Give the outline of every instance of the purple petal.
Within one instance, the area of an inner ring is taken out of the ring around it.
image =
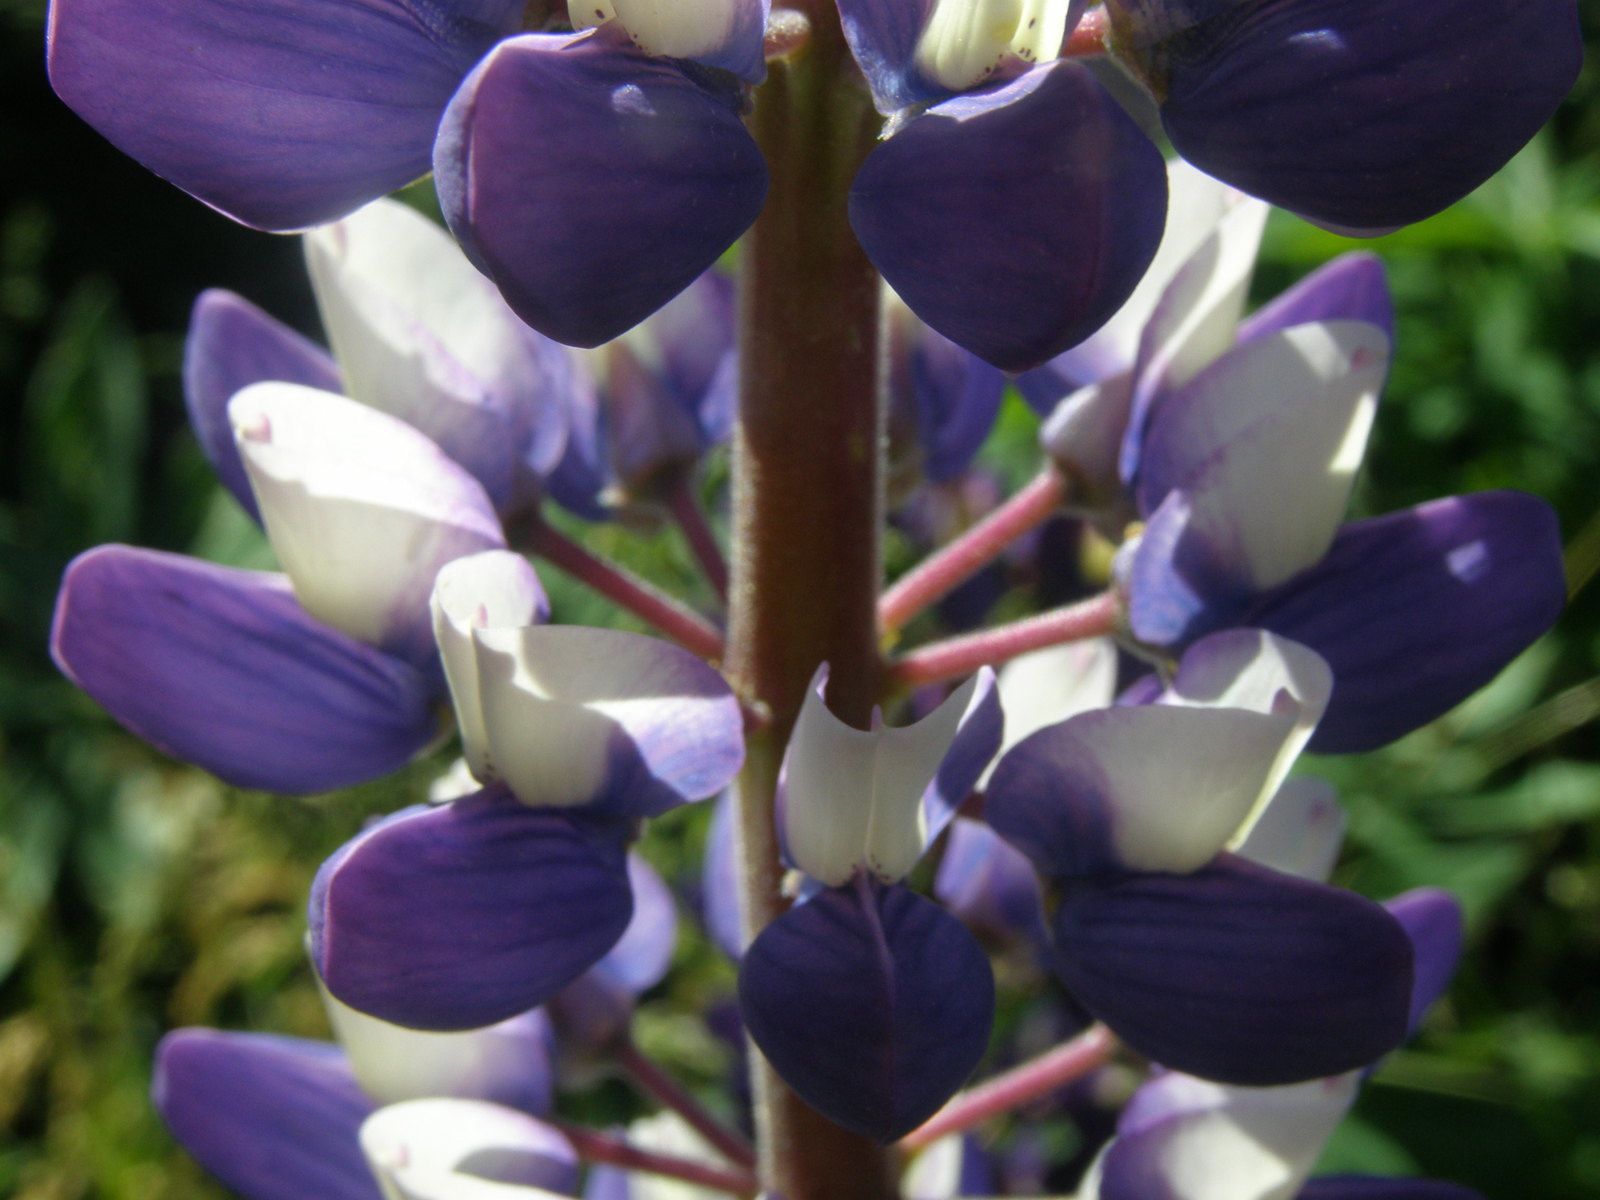
[[[994,1004],[993,980],[984,954],[963,927],[939,907],[901,887],[828,889],[769,924],[749,947],[740,969],[739,1000],[748,1032],[787,1083],[809,1104],[850,1130],[883,1142],[893,1141],[933,1114],[971,1074],[987,1045]]]
[[[1299,1200],[1484,1200],[1481,1193],[1463,1186],[1443,1181],[1424,1179],[1403,1179],[1361,1176],[1329,1176],[1310,1181],[1299,1193]]]
[[[497,789],[488,789],[442,807],[401,812],[357,836],[324,864],[313,887],[310,910],[312,956],[331,993],[350,1006],[396,1024],[425,1029],[464,1029],[493,1024],[542,1003],[604,955],[625,931],[632,907],[621,851],[560,811],[526,808]]]
[[[1004,374],[920,322],[910,312],[895,305],[891,338],[890,380],[891,430],[902,422],[915,427],[916,470],[932,484],[952,481],[966,470],[988,436],[999,411],[1005,383]]]
[[[1165,217],[1166,175],[1162,156],[1084,66],[1064,61],[1036,68],[1007,83],[945,101],[917,117],[870,153],[850,190],[850,221],[862,245],[887,282],[925,322],[974,354],[1010,372],[1033,368],[1091,333],[1121,307],[1156,252]]]
[[[1309,746],[1317,753],[1357,753],[1383,745],[1438,717],[1487,682],[1554,622],[1566,601],[1561,542],[1554,512],[1541,499],[1505,490],[1448,498],[1343,527],[1322,562],[1264,595],[1239,621],[1271,630],[1310,646],[1330,662],[1336,681],[1331,703]]]
[[[936,0],[837,0],[841,25],[852,54],[867,80],[879,111],[889,115],[910,105],[947,97],[949,90],[924,77],[915,64],[916,48]]]
[[[1156,647],[1175,647],[1212,631],[1234,619],[1249,603],[1248,589],[1215,546],[1201,531],[1193,497],[1185,490],[1171,490],[1150,517],[1131,554],[1121,557],[1129,627],[1140,642]]]
[[[676,942],[677,918],[674,895],[654,869],[637,853],[628,854],[627,871],[633,898],[633,913],[622,936],[607,954],[552,999],[551,1009],[563,1034],[600,1050],[625,1031],[639,996],[662,980],[671,962]]]
[[[1027,858],[981,821],[957,820],[952,826],[934,883],[934,894],[954,915],[976,930],[1000,937],[1030,936],[1043,926],[1040,882]]]
[[[615,481],[606,445],[605,415],[600,402],[598,386],[585,355],[551,341],[560,354],[555,360],[554,389],[565,407],[567,434],[562,456],[545,477],[545,488],[552,499],[573,513],[590,521],[607,520],[613,512],[601,496]]]
[[[1275,331],[1310,322],[1349,319],[1364,321],[1382,329],[1392,347],[1395,336],[1394,305],[1382,259],[1369,252],[1351,252],[1328,262],[1270,301],[1240,324],[1236,341],[1241,345]]]
[[[1064,895],[1054,922],[1058,973],[1077,999],[1140,1053],[1190,1075],[1250,1086],[1276,1085],[1338,1074],[1368,1064],[1394,1048],[1405,1035],[1412,982],[1412,948],[1402,928],[1382,907],[1349,892],[1284,875],[1226,856],[1191,876],[1129,875],[1080,886]]]
[[[1163,121],[1177,152],[1200,168],[1255,195],[1320,222],[1358,230],[1388,229],[1430,216],[1470,192],[1503,165],[1547,121],[1571,86],[1581,65],[1581,43],[1573,0],[1411,0],[1293,0],[1281,3],[1192,0],[1167,7],[1170,21],[1186,26],[1151,46],[1133,49],[1137,67],[1162,98]]]
[[[1447,989],[1461,956],[1464,937],[1463,914],[1459,902],[1448,892],[1435,888],[1418,888],[1386,901],[1384,906],[1400,923],[1412,943],[1414,958],[1414,976],[1409,1023],[1410,1031],[1415,1033],[1428,1011]]]
[[[185,399],[191,426],[221,482],[259,524],[259,509],[237,449],[226,406],[234,394],[250,384],[270,380],[297,383],[327,391],[341,390],[339,370],[328,352],[234,293],[213,288],[201,294],[194,307],[185,344],[183,374]]]
[[[583,35],[529,35],[502,42],[468,78],[446,111],[435,152],[435,171],[444,212],[453,231],[522,318],[539,331],[570,345],[593,346],[624,333],[689,285],[753,222],[765,197],[767,176],[762,156],[727,98],[706,90],[670,62],[651,58],[604,29]]]
[[[168,1034],[158,1046],[152,1087],[154,1104],[174,1136],[207,1171],[249,1200],[381,1200],[358,1140],[360,1126],[375,1107],[356,1084],[342,1054],[331,1044],[292,1038],[187,1028]]]
[[[495,39],[513,31],[521,19],[523,0],[233,0],[55,0],[50,11],[48,50],[51,83],[65,102],[119,148],[195,197],[246,225],[283,232],[333,220],[426,173],[438,118],[461,79]]]
[[[435,737],[434,685],[408,665],[316,622],[298,606],[283,576],[218,567],[181,556],[121,546],[106,546],[82,554],[68,567],[57,599],[51,653],[61,670],[129,730],[172,756],[203,767],[235,786],[303,794],[348,786],[398,770]]]

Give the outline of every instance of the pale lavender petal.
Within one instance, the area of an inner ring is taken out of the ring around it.
[[[121,546],[103,546],[78,557],[68,568],[58,597],[51,649],[59,668],[131,731],[173,756],[200,766],[238,786],[301,794],[348,786],[398,770],[436,736],[435,684],[406,663],[340,634],[308,616],[295,600],[284,576],[218,567],[181,556]]]
[[[1000,938],[1031,937],[1042,928],[1042,905],[1040,883],[1028,859],[981,821],[959,819],[952,824],[933,887],[935,896],[955,915],[977,931]]]
[[[190,423],[201,446],[224,486],[259,523],[259,509],[237,449],[226,406],[235,393],[253,383],[271,380],[297,383],[327,391],[341,390],[339,369],[327,352],[235,293],[213,288],[201,294],[193,309],[184,348],[183,379],[185,398]]]
[[[922,75],[915,63],[916,48],[936,0],[839,0],[837,5],[843,30],[852,53],[867,80],[880,113],[891,114],[910,105],[946,97],[951,91]]]
[[[688,286],[753,222],[765,197],[767,178],[763,157],[742,124],[731,97],[709,91],[669,62],[648,56],[607,27],[581,35],[529,35],[502,42],[470,75],[446,111],[435,152],[435,172],[445,216],[471,257],[493,278],[514,310],[535,329],[568,345],[595,346],[625,332]]]
[[[701,892],[701,912],[704,925],[714,941],[731,960],[738,961],[744,949],[739,892],[738,866],[735,841],[736,797],[731,791],[718,798],[706,839]]]
[[[342,1054],[330,1044],[293,1038],[186,1028],[166,1035],[157,1049],[152,1091],[154,1104],[173,1135],[205,1169],[247,1200],[381,1200],[358,1141],[360,1126],[375,1107],[357,1085]]]
[[[1409,1022],[1411,1031],[1415,1032],[1430,1009],[1446,992],[1461,956],[1464,939],[1463,913],[1460,903],[1448,892],[1435,888],[1418,888],[1386,901],[1384,906],[1400,923],[1411,940],[1414,954],[1415,974]]]
[[[204,0],[53,0],[47,37],[51,83],[65,102],[119,148],[192,195],[245,224],[281,232],[330,221],[426,173],[438,118],[463,76],[495,40],[517,28],[523,0]]]
[[[1237,340],[1241,345],[1269,333],[1308,322],[1347,319],[1360,320],[1381,328],[1390,344],[1394,345],[1395,327],[1394,304],[1382,259],[1369,252],[1352,252],[1328,262],[1246,318],[1239,326]]]
[[[863,247],[888,283],[925,322],[972,353],[1010,372],[1034,367],[1089,335],[1123,305],[1155,253],[1166,212],[1166,173],[1161,155],[1083,65],[1064,61],[1033,69],[1010,82],[944,102],[916,117],[872,151],[858,173],[850,193],[850,221]]]
[[[443,806],[402,812],[357,836],[323,865],[312,891],[310,909],[311,954],[330,991],[347,1005],[394,1023],[420,1029],[466,1029],[492,1024],[542,1003],[604,955],[625,931],[632,907],[621,848],[600,833],[555,810],[529,808],[494,788]]]
[[[806,1101],[846,1128],[884,1143],[892,1141],[930,1117],[967,1078],[986,1049],[994,1006],[993,982],[986,957],[962,925],[937,906],[900,887],[861,886],[826,890],[769,924],[749,947],[740,969],[740,1006],[749,1034],[783,1077]]]

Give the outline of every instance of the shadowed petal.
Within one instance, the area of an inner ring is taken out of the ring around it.
[[[1229,856],[1189,876],[1133,875],[1072,889],[1064,896],[1054,922],[1058,973],[1077,999],[1136,1050],[1176,1070],[1226,1082],[1254,1086],[1284,1084],[1354,1070],[1392,1050],[1405,1035],[1412,983],[1411,945],[1399,923],[1379,906],[1352,893],[1269,871]]]
[[[375,1107],[357,1085],[342,1054],[330,1044],[293,1038],[186,1028],[167,1035],[157,1048],[152,1092],[154,1104],[173,1135],[205,1169],[247,1200],[380,1200],[381,1193],[368,1168],[358,1142],[359,1128]]]
[[[192,312],[184,349],[183,382],[189,421],[204,452],[224,485],[255,520],[260,520],[257,504],[237,448],[226,406],[233,395],[250,384],[271,380],[302,384],[329,392],[341,390],[340,371],[327,352],[238,295],[218,288],[201,293]]]
[[[937,0],[837,0],[840,20],[852,54],[867,80],[879,111],[888,115],[915,103],[944,98],[950,90],[921,75],[915,63],[916,47]]]
[[[52,634],[52,654],[62,671],[131,731],[176,758],[199,765],[237,786],[303,794],[352,785],[395,771],[423,749],[436,733],[433,683],[406,664],[312,620],[294,599],[285,576],[222,568],[180,556],[121,546],[104,546],[81,555],[68,567],[58,599]]]
[[[330,992],[347,1005],[394,1023],[420,1029],[453,1030],[476,1028],[507,1019],[544,1001],[599,959],[624,932],[633,907],[621,851],[558,811],[531,809],[492,788],[441,807],[402,812],[359,835],[322,865],[310,898],[311,953]]]
[[[381,1105],[434,1096],[486,1100],[536,1113],[548,1112],[553,1092],[552,1031],[545,1013],[536,1009],[492,1026],[458,1032],[421,1031],[394,1025],[348,1007],[322,988],[322,994],[329,1021],[364,1092]]]
[[[403,203],[381,199],[337,223],[312,230],[304,239],[307,264],[320,313],[351,398],[393,415],[422,432],[477,478],[499,508],[527,498],[531,489],[530,470],[551,467],[563,448],[566,410],[553,393],[545,360],[549,343],[531,332],[509,310],[492,283],[476,270],[444,229]]]
[[[237,221],[263,229],[289,231],[332,220],[426,173],[438,118],[465,73],[494,40],[516,29],[523,0],[230,0],[53,0],[47,37],[51,83],[63,100],[114,144],[161,176]]]
[[[869,155],[851,187],[849,219],[863,247],[888,283],[927,324],[980,357],[1010,372],[1033,368],[1093,332],[1125,302],[1156,251],[1166,208],[1166,177],[1161,155],[1084,67],[1069,61],[1038,67],[1007,83],[943,102],[912,120]]]
[[[933,1114],[968,1077],[986,1048],[994,1005],[993,982],[985,956],[963,927],[939,907],[902,888],[827,889],[769,924],[749,947],[740,969],[740,1006],[749,1033],[783,1077],[810,1105],[853,1131],[883,1142],[893,1141]]]
[[[1155,30],[1134,32],[1135,42],[1155,33],[1156,45],[1129,47],[1132,59],[1161,97],[1163,122],[1178,152],[1210,174],[1318,222],[1354,230],[1385,230],[1430,216],[1471,191],[1502,166],[1550,117],[1578,74],[1582,53],[1575,6],[1570,0],[1486,0],[1464,5],[1451,0],[1297,0],[1287,3],[1236,3],[1231,0],[1190,0],[1168,7],[1171,21],[1187,25],[1164,38]]]
[[[1030,861],[983,822],[958,818],[950,827],[949,835],[934,883],[934,895],[956,916],[973,928],[997,937],[1033,936],[1042,929],[1041,889]]]
[[[522,318],[540,332],[570,345],[593,346],[624,333],[690,284],[753,222],[765,197],[767,178],[763,159],[733,107],[666,61],[649,57],[606,29],[582,35],[528,35],[501,43],[468,78],[446,112],[435,153],[435,170],[445,215],[453,231]]]
[[[1343,527],[1322,562],[1262,597],[1240,622],[1268,628],[1308,645],[1329,661],[1336,681],[1329,707],[1309,745],[1314,753],[1350,753],[1378,747],[1438,717],[1487,682],[1554,622],[1566,601],[1560,537],[1553,511],[1541,500],[1517,492],[1489,492],[1445,499]]]
[[[1323,779],[1301,775],[1286,779],[1236,848],[1239,856],[1277,871],[1320,882],[1328,881],[1340,851],[1347,821],[1333,786]]]

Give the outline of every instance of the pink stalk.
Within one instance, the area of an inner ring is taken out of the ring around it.
[[[703,1107],[695,1097],[676,1080],[642,1052],[631,1040],[624,1039],[614,1050],[616,1061],[643,1091],[680,1116],[712,1146],[731,1162],[748,1170],[755,1169],[756,1157],[752,1145],[740,1132],[725,1125]]]
[[[757,1180],[751,1172],[713,1166],[693,1160],[647,1150],[629,1143],[622,1139],[567,1122],[547,1118],[547,1122],[559,1130],[585,1162],[605,1164],[668,1177],[738,1196],[754,1196],[758,1190]]]
[[[524,527],[521,547],[538,555],[624,609],[639,617],[685,648],[711,661],[720,661],[724,653],[723,636],[714,626],[673,599],[609,561],[594,554],[550,525],[540,520],[532,520]]]
[[[726,602],[728,590],[728,568],[720,546],[694,493],[690,478],[686,472],[677,474],[668,485],[665,500],[669,513],[683,535],[696,561],[719,598]]]
[[[878,604],[878,622],[886,634],[891,634],[1000,556],[1013,542],[1048,519],[1057,510],[1067,494],[1066,477],[1052,464],[994,511],[897,580],[884,594]]]
[[[1118,629],[1120,601],[1114,592],[1108,591],[1083,601],[996,628],[929,644],[889,662],[888,679],[897,684],[915,686],[964,676],[984,665],[996,665],[1026,653],[1054,645],[1111,634]]]
[[[935,1116],[900,1140],[904,1149],[919,1149],[949,1134],[963,1132],[995,1116],[1010,1112],[1104,1066],[1116,1049],[1116,1039],[1104,1026],[1095,1024],[1074,1039],[954,1097]]]

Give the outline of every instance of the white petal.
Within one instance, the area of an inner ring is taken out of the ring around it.
[[[713,53],[727,42],[735,27],[741,0],[571,0],[568,7],[574,29],[592,28],[609,20],[617,20],[638,46],[653,55],[675,58],[699,58]]]
[[[1326,661],[1311,649],[1289,639],[1261,630],[1239,628],[1204,637],[1186,651],[1171,684],[1160,699],[1163,704],[1232,707],[1287,717],[1292,724],[1251,815],[1251,819],[1280,787],[1325,712],[1333,687],[1333,675]]]
[[[348,1007],[329,993],[319,980],[319,987],[334,1035],[345,1050],[357,1081],[368,1096],[381,1105],[433,1097],[471,1097],[515,1091],[516,1078],[511,1074],[529,1066],[523,1044],[532,1036],[524,1030],[524,1016],[482,1029],[457,1032],[429,1032],[399,1027]],[[533,1064],[534,1070],[549,1070],[547,1061]]]
[[[1247,199],[1232,205],[1209,235],[1194,249],[1157,300],[1142,334],[1138,356],[1141,388],[1158,384],[1171,388],[1185,382],[1231,346],[1244,308],[1268,208],[1263,202]]]
[[[508,551],[492,551],[455,560],[438,572],[431,600],[433,626],[461,732],[464,755],[474,776],[485,783],[489,780],[487,735],[484,727],[473,633],[477,629],[515,629],[541,621],[548,607],[533,568],[521,556]]]
[[[901,1193],[908,1200],[957,1200],[960,1194],[961,1171],[966,1147],[964,1135],[955,1133],[936,1140],[919,1152],[905,1172],[902,1180]]]
[[[979,677],[970,678],[931,714],[911,726],[863,731],[849,726],[830,713],[823,698],[827,668],[822,668],[808,691],[785,754],[781,818],[786,849],[793,865],[833,887],[847,882],[860,867],[889,882],[904,877],[924,851],[927,826],[922,803],[978,689]]]
[[[1058,728],[1071,731],[1076,750],[1059,754],[1082,772],[1080,786],[1097,788],[1110,810],[1112,848],[1120,863],[1135,871],[1189,873],[1209,863],[1228,843],[1265,791],[1284,743],[1293,731],[1292,718],[1233,708],[1199,708],[1158,704],[1104,710],[1080,715]]]
[[[1328,881],[1338,857],[1347,821],[1333,785],[1313,776],[1294,776],[1286,779],[1236,846],[1237,854],[1277,870],[1320,882]]]
[[[427,599],[439,568],[453,559],[505,544],[496,516],[481,486],[427,438],[403,422],[337,395],[286,383],[260,383],[244,389],[229,402],[229,416],[272,546],[302,605],[316,618],[362,641],[387,647],[397,639],[408,644],[426,625]]]
[[[1165,229],[1155,257],[1128,300],[1104,326],[1074,350],[1074,354],[1085,354],[1129,368],[1134,364],[1143,330],[1162,294],[1175,275],[1213,232],[1226,214],[1241,203],[1251,203],[1240,193],[1199,171],[1178,157],[1168,160],[1168,203]]]
[[[698,785],[698,762],[686,763],[685,738],[726,738],[729,721],[737,727],[736,704],[719,675],[686,651],[657,639],[616,630],[563,626],[531,626],[518,629],[481,629],[473,632],[490,772],[527,805],[583,805],[598,799],[616,769],[648,771],[667,788]],[[727,781],[721,778],[708,791],[684,798],[697,799],[719,790]],[[712,757],[727,759],[729,750],[719,741]]]
[[[1075,485],[1087,493],[1082,500],[1110,502],[1120,498],[1121,488],[1118,473],[1118,456],[1131,411],[1133,379],[1126,371],[1077,389],[1059,402],[1040,426],[1040,445],[1072,478]]]
[[[634,1121],[628,1126],[627,1139],[630,1144],[652,1152],[715,1165],[722,1161],[721,1156],[676,1113],[666,1110],[655,1115]],[[667,1177],[644,1172],[634,1172],[629,1175],[629,1200],[726,1200],[726,1194]]]
[[[1306,1181],[1334,1128],[1349,1110],[1360,1076],[1353,1074],[1271,1089],[1218,1088],[1223,1095],[1217,1105],[1177,1115],[1136,1133],[1140,1153],[1152,1157],[1154,1173],[1171,1189],[1167,1194],[1179,1200],[1291,1200]]]
[[[1390,356],[1387,338],[1378,327],[1362,322],[1338,321],[1297,326],[1256,340],[1219,362],[1204,386],[1218,397],[1217,404],[1189,406],[1177,436],[1193,447],[1195,462],[1210,449],[1215,464],[1197,468],[1191,493],[1197,516],[1212,537],[1227,540],[1249,584],[1261,591],[1290,578],[1322,559],[1341,524],[1364,452]]]
[[[555,1131],[520,1112],[485,1102],[455,1099],[420,1099],[380,1108],[361,1126],[361,1145],[387,1200],[557,1200],[558,1194],[521,1181],[540,1172],[540,1160],[561,1152]]]
[[[1038,730],[1084,712],[1110,705],[1115,695],[1117,656],[1115,643],[1107,637],[1048,648],[1023,655],[1005,664],[998,673],[998,688],[1004,716],[1004,736],[996,761],[1017,744]],[[982,786],[993,772],[993,763],[984,775]]]
[[[922,74],[946,88],[959,91],[973,87],[1008,59],[1036,63],[1049,62],[1059,55],[1073,6],[1070,0],[936,0],[916,48],[915,62]]]

